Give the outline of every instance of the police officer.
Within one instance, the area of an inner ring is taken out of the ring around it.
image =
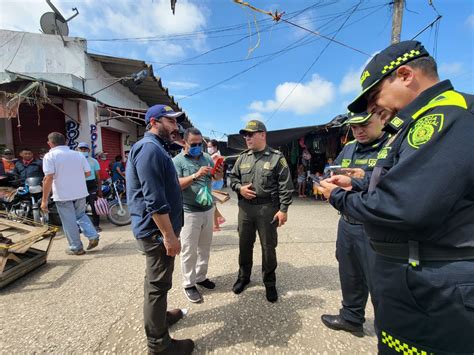
[[[375,296],[372,291],[372,271],[374,264],[375,256],[371,248],[363,227],[362,223],[346,214],[342,214],[339,221],[336,245],[336,255],[339,265],[339,273],[342,295],[342,307],[338,315],[323,314],[321,318],[323,323],[331,329],[348,331],[358,336],[363,336],[363,324],[365,320],[365,308],[370,290],[372,301],[375,305]],[[345,123],[350,125],[355,140],[347,143],[335,161],[334,165],[340,165],[344,168],[351,168],[360,169],[365,172],[364,177],[366,181],[376,162],[378,152],[387,140],[389,135],[382,130],[388,117],[384,114],[376,113],[372,114],[364,113],[351,116]],[[361,182],[356,182],[361,186]]]
[[[293,185],[288,165],[282,153],[269,147],[266,143],[266,127],[262,122],[252,119],[240,133],[244,136],[248,149],[239,156],[230,175],[232,189],[237,192],[239,200],[238,230],[239,234],[239,269],[238,278],[233,287],[233,292],[239,295],[250,281],[253,258],[253,248],[256,238],[256,230],[258,232],[262,248],[262,262],[263,280],[266,290],[266,297],[269,302],[276,302],[278,298],[277,290],[275,286],[276,280],[275,272],[277,265],[276,251],[277,241],[277,227],[284,225],[287,220],[287,214],[289,206],[292,202]]]
[[[322,182],[324,195],[330,195],[330,203],[340,211],[362,222],[376,252],[374,279],[378,301],[376,313],[380,353],[445,354],[474,352],[474,160],[474,96],[454,91],[450,80],[439,81],[436,62],[418,41],[406,41],[392,45],[373,57],[362,73],[361,80],[363,92],[348,108],[355,112],[383,108],[397,114],[385,128],[393,134],[379,154],[376,167],[373,171],[368,192],[347,191],[328,182]]]

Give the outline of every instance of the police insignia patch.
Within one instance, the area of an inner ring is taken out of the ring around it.
[[[352,159],[342,159],[341,166],[343,168],[348,168],[350,166],[351,160]]]
[[[263,167],[263,169],[268,170],[270,169],[270,162],[266,162]]]
[[[282,157],[280,160],[280,163],[283,168],[286,168],[288,165],[286,159]]]
[[[368,162],[368,167],[375,167],[377,162],[377,159],[369,159]]]
[[[430,141],[435,132],[440,132],[442,129],[444,121],[444,114],[431,114],[423,117],[417,120],[415,124],[410,130],[408,134],[408,141],[409,145],[416,149],[418,149],[422,145]]]
[[[398,128],[402,126],[403,124],[403,120],[399,119],[401,118],[395,117],[389,122],[395,127]]]
[[[377,160],[380,159],[386,159],[388,155],[388,153],[391,148],[391,147],[386,146],[388,147],[383,147],[379,152],[377,156]]]

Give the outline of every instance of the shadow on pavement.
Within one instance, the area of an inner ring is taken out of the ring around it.
[[[296,267],[290,263],[279,263],[276,271],[277,283],[277,287],[280,293],[284,293],[294,291],[298,291],[311,290],[323,288],[326,290],[333,291],[340,289],[338,271],[338,267],[323,265],[315,265],[300,267]],[[235,273],[217,276],[212,278],[216,285],[216,289],[209,291],[201,288],[203,295],[210,293],[222,293],[231,292],[232,287],[237,279],[238,266],[236,261]],[[251,288],[258,285],[263,286],[262,276],[260,270],[262,265],[254,265],[251,282],[247,288]]]
[[[207,334],[195,339],[198,352],[205,352],[237,345],[241,343],[251,343],[258,348],[275,347],[285,347],[292,336],[299,332],[303,325],[300,313],[309,308],[323,306],[324,300],[306,295],[294,295],[281,298],[277,303],[271,304],[262,299],[262,294],[255,290],[246,290],[232,303],[208,310],[192,313],[182,322],[178,323],[176,330],[190,327],[199,326],[211,330],[210,332],[201,331]]]

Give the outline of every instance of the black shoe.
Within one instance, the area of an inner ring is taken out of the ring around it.
[[[203,280],[205,281],[197,282],[197,284],[207,289],[214,289],[216,285],[215,284],[215,283],[208,279]]]
[[[149,351],[149,354],[168,354],[187,355],[192,353],[194,348],[194,343],[191,339],[187,339],[179,340],[172,339],[170,344],[167,348],[160,352],[157,352]]]
[[[339,315],[328,315],[326,314],[321,316],[321,319],[324,325],[334,330],[341,330],[349,332],[357,336],[362,337],[364,336],[363,329],[363,325],[359,324],[345,320]]]
[[[266,286],[266,297],[269,302],[273,303],[277,301],[278,299],[278,295],[277,290],[275,286]]]
[[[173,309],[166,312],[166,320],[168,327],[172,326],[173,325],[183,318],[184,315],[181,309]]]
[[[185,287],[184,292],[189,301],[193,303],[198,303],[202,301],[202,297],[201,295],[195,286],[187,288],[186,289]]]
[[[250,280],[244,280],[238,279],[233,286],[233,288],[232,289],[235,294],[239,294],[243,292],[245,288],[250,282]]]

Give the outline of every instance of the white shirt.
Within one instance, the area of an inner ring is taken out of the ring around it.
[[[52,148],[44,157],[43,162],[43,170],[45,175],[49,175],[54,174],[52,188],[54,201],[72,201],[84,198],[89,195],[87,190],[85,173],[90,171],[90,167],[85,157],[80,153],[69,149],[69,147],[63,145]]]

